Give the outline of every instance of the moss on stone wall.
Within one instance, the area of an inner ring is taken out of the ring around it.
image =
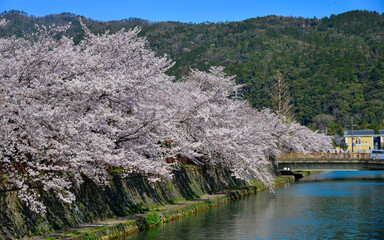
[[[146,213],[133,216],[134,220],[128,220],[125,218],[110,219],[96,223],[96,226],[83,229],[75,228],[66,233],[57,234],[57,233],[45,235],[34,239],[74,239],[78,240],[91,239],[101,239],[105,240],[110,239],[115,239],[132,233],[150,228],[163,223],[191,215],[236,199],[242,198],[247,195],[266,189],[265,185],[259,182],[255,182],[254,185],[250,185],[236,190],[228,190],[221,194],[215,194],[205,195],[197,199],[189,201],[183,201],[178,204],[171,204],[160,207]],[[292,176],[276,178],[275,185],[295,180]]]
[[[245,188],[245,183],[232,177],[230,172],[220,167],[198,166],[176,169],[174,179],[161,182],[150,185],[146,178],[135,174],[125,178],[120,171],[110,171],[108,186],[99,186],[87,179],[79,189],[75,189],[76,200],[72,205],[60,202],[52,192],[45,192],[40,188],[34,189],[42,196],[41,200],[47,207],[47,213],[44,217],[34,213],[17,199],[17,191],[3,181],[0,184],[0,235],[0,239],[11,239],[43,234],[49,232],[72,227],[84,223],[142,212],[168,204],[176,203],[184,200],[193,199],[203,195],[221,192],[237,188]]]

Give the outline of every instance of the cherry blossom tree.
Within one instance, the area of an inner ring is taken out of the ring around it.
[[[177,102],[178,113],[175,122],[175,128],[172,145],[176,154],[192,159],[223,165],[231,170],[236,177],[248,181],[259,179],[271,187],[273,178],[270,170],[271,160],[283,152],[291,151],[302,152],[312,152],[329,150],[330,144],[330,137],[318,134],[305,127],[293,121],[287,121],[283,115],[278,115],[267,109],[259,111],[253,108],[245,101],[238,101],[232,97],[236,90],[242,86],[234,84],[234,77],[226,77],[221,67],[212,67],[208,73],[196,70],[192,70],[190,75],[178,84],[181,89],[174,95]],[[189,145],[181,144],[190,141]]]
[[[1,19],[0,22],[0,27],[2,27],[6,25],[8,21],[5,20],[7,19]]]
[[[1,149],[0,156],[3,167],[9,174],[8,178],[14,181],[21,188],[19,196],[37,211],[45,210],[27,187],[26,179],[43,184],[45,190],[54,189],[63,201],[70,202],[74,200],[74,196],[69,190],[72,185],[82,184],[82,173],[97,183],[105,183],[105,168],[110,167],[120,167],[152,176],[171,177],[171,169],[162,161],[157,140],[156,127],[166,120],[163,111],[168,101],[172,78],[163,73],[173,64],[165,57],[155,57],[153,52],[145,48],[146,40],[137,37],[139,29],[95,36],[83,25],[87,37],[76,47],[71,39],[64,37],[55,41],[55,36],[70,26],[63,27],[39,28],[39,32],[24,39],[9,38],[0,40],[1,61],[0,112],[1,129],[0,142]]]
[[[209,72],[194,70],[186,77],[178,81],[164,73],[174,64],[166,56],[160,57],[146,47],[146,40],[137,36],[140,29],[122,30],[114,34],[93,35],[82,23],[86,38],[77,45],[68,37],[56,37],[71,25],[60,27],[37,27],[37,33],[21,38],[11,37],[0,40],[0,165],[8,180],[20,187],[19,196],[34,211],[43,213],[45,208],[34,191],[27,186],[32,183],[42,184],[46,191],[53,190],[62,201],[70,203],[75,199],[70,189],[79,186],[86,177],[99,184],[106,183],[106,169],[111,168],[120,168],[146,175],[150,181],[172,177],[172,168],[164,162],[165,158],[187,157],[197,163],[219,164],[229,169],[235,177],[249,181],[257,179],[272,187],[273,178],[270,172],[271,159],[284,151],[325,151],[332,141],[327,137],[316,133],[294,122],[287,123],[284,118],[267,109],[258,112],[247,103],[233,98],[234,92],[241,87],[235,84],[233,76],[225,76],[222,67],[212,67]]]

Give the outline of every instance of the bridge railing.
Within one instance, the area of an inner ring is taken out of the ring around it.
[[[277,161],[282,161],[303,160],[301,161],[310,160],[320,160],[324,161],[333,160],[339,159],[337,160],[365,160],[369,159],[369,153],[309,153],[305,154],[299,153],[286,153],[279,156],[277,157]]]

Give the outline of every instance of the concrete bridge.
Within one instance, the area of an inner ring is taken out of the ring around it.
[[[309,153],[305,155],[296,153],[287,153],[277,158],[278,167],[280,171],[289,170],[287,171],[308,170],[333,171],[366,170],[384,170],[384,159],[369,159],[369,153]]]

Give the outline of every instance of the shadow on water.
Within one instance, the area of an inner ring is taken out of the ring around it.
[[[138,234],[126,237],[125,239],[253,239],[383,239],[384,235],[384,171],[352,171],[350,172],[323,172],[306,177],[294,183],[288,183],[277,188],[275,193],[265,191],[225,205],[173,222],[168,223]]]
[[[304,178],[298,180],[295,182],[301,183],[305,183],[323,181],[376,181],[381,182],[379,181],[384,181],[384,171],[331,171],[329,172],[321,172],[316,174],[310,175]]]

